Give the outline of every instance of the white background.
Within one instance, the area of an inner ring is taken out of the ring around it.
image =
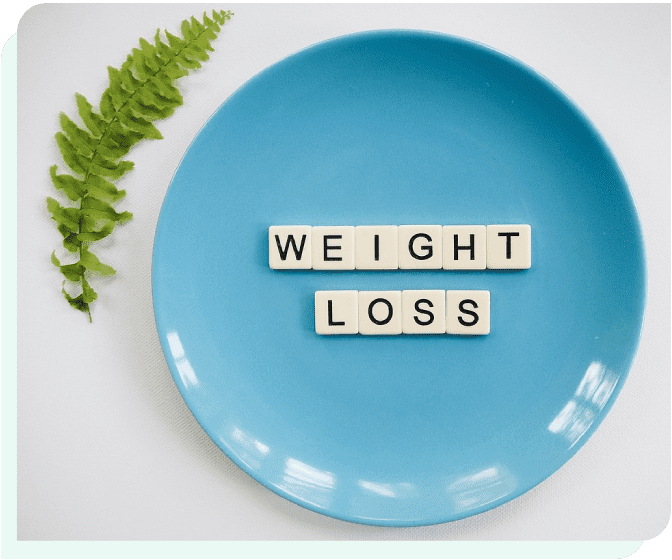
[[[47,168],[61,159],[53,140],[60,110],[75,116],[74,91],[98,100],[107,82],[106,65],[119,66],[140,36],[151,37],[158,25],[174,32],[182,19],[213,5],[41,5],[29,11],[19,24],[19,398],[18,405],[19,539],[211,540],[278,539],[644,540],[659,534],[669,519],[670,490],[669,225],[670,189],[670,56],[669,5],[221,5],[237,13],[215,44],[216,51],[203,69],[180,82],[186,104],[158,126],[166,139],[141,143],[130,154],[137,167],[121,181],[128,194],[119,207],[133,211],[136,217],[99,246],[98,254],[120,271],[116,278],[95,284],[101,296],[94,306],[94,325],[68,307],[60,294],[60,277],[47,256],[61,241],[44,208],[44,197],[52,194]],[[649,301],[641,346],[629,378],[617,402],[598,431],[570,462],[534,490],[502,507],[462,521],[423,528],[391,529],[343,523],[300,508],[263,488],[232,464],[202,431],[182,401],[163,358],[153,322],[150,279],[151,252],[155,225],[168,183],[187,146],[204,122],[233,91],[266,66],[317,41],[355,31],[399,27],[442,31],[482,42],[524,61],[558,85],[586,112],[614,151],[633,192],[645,232],[649,275]]]

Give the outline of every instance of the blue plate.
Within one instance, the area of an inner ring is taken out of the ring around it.
[[[193,141],[170,185],[158,222],[153,257],[153,295],[158,332],[174,378],[190,410],[214,442],[241,468],[266,487],[302,506],[338,518],[367,524],[409,526],[450,521],[488,510],[521,495],[560,468],[598,427],[624,383],[638,342],[645,300],[645,267],[642,236],[633,201],[613,156],[586,117],[553,85],[519,62],[483,46],[449,36],[412,30],[360,33],[319,43],[270,67],[245,84],[221,106]],[[532,226],[532,268],[525,271],[273,271],[267,266],[269,225],[360,225],[526,223]],[[314,291],[339,289],[390,290],[421,289],[486,289],[492,293],[490,336],[324,337],[314,333]]]

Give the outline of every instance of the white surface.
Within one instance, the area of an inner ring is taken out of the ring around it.
[[[402,333],[401,291],[358,291],[359,318],[359,333],[363,335],[397,335]]]
[[[402,329],[404,334],[446,334],[445,312],[446,292],[442,290],[402,290]]]
[[[353,270],[355,267],[355,230],[354,226],[320,226],[312,228],[311,232],[312,238],[312,261],[313,269],[320,270]]]
[[[399,269],[441,269],[443,264],[442,241],[442,225],[400,225],[399,230]]]
[[[443,226],[443,268],[453,270],[486,269],[486,246],[487,248],[486,226],[480,225],[463,225],[459,226]],[[456,245],[458,249],[457,254],[457,258],[455,258],[455,251]],[[473,234],[473,244],[471,237]]]
[[[486,335],[490,333],[490,292],[486,290],[447,290],[446,295],[446,333],[456,335]]]
[[[398,226],[356,226],[355,233],[356,269],[387,269],[392,270],[398,268]],[[376,252],[376,242],[377,244],[377,255]]]
[[[269,267],[273,269],[312,269],[311,226],[269,226]]]
[[[333,291],[319,291],[315,292],[315,329],[317,334],[325,335],[342,334],[358,334],[358,292],[355,290],[335,290]],[[331,302],[331,315],[332,323],[344,323],[341,325],[330,324],[329,317],[329,302]]]
[[[669,521],[670,491],[670,296],[670,6],[661,5],[223,5],[237,13],[215,44],[216,51],[203,69],[180,82],[186,104],[158,126],[166,139],[140,143],[130,154],[137,167],[120,182],[129,195],[117,208],[133,211],[135,218],[98,246],[100,257],[118,269],[118,276],[95,283],[100,296],[93,309],[94,325],[68,307],[60,294],[60,277],[48,257],[61,240],[46,212],[44,198],[53,194],[47,168],[61,158],[53,140],[60,110],[75,116],[74,91],[98,100],[107,82],[106,65],[119,65],[140,37],[151,37],[158,25],[174,32],[182,19],[207,6],[167,4],[160,5],[39,5],[28,12],[19,26],[19,226],[18,533],[20,539],[201,540],[284,539],[640,540],[656,536]],[[184,151],[205,121],[233,91],[266,66],[317,41],[359,30],[402,27],[446,32],[488,44],[525,62],[562,88],[588,115],[611,147],[629,183],[641,217],[647,245],[649,302],[640,347],[628,380],[612,410],[589,442],[559,471],[525,495],[497,509],[461,521],[428,527],[401,529],[362,526],[337,521],[303,509],[263,488],[238,469],[204,433],[184,404],[170,376],[155,331],[151,300],[150,268],[154,230],[165,191]]]
[[[532,256],[531,251],[531,226],[522,224],[515,225],[487,225],[487,268],[492,269],[530,269]],[[515,235],[500,235],[511,233]]]

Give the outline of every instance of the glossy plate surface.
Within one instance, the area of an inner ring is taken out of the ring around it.
[[[631,196],[615,161],[587,118],[557,89],[524,65],[485,47],[444,35],[407,31],[355,34],[315,45],[261,72],[227,100],[194,139],[169,187],[156,232],[153,267],[153,294],[158,331],[172,374],[189,408],[210,437],[232,460],[263,485],[304,507],[341,519],[380,525],[420,525],[454,520],[493,508],[524,493],[560,468],[590,436],[610,408],[627,375],[638,342],[645,298],[645,269],[642,236]],[[526,271],[353,271],[349,272],[273,271],[267,266],[269,225],[486,224],[523,223],[532,225],[532,268]],[[491,290],[491,334],[483,337],[433,336],[327,337],[314,334],[314,291],[339,289],[390,290],[425,288]]]

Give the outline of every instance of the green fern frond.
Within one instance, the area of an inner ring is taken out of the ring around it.
[[[88,314],[91,322],[90,304],[98,297],[87,279],[91,272],[106,276],[115,275],[115,269],[103,263],[89,249],[90,244],[109,236],[117,225],[132,218],[130,211],[118,212],[111,206],[125,197],[125,191],[117,189],[113,183],[134,167],[133,162],[122,159],[139,140],[164,138],[153,122],[169,117],[184,101],[175,84],[176,80],[199,68],[213,50],[211,43],[233,14],[229,11],[213,11],[210,17],[205,12],[201,22],[193,16],[181,23],[181,37],[165,31],[165,41],[158,29],[152,43],[142,38],[119,69],[108,66],[109,85],[103,93],[97,110],[79,93],[75,94],[81,125],[75,122],[62,112],[59,117],[62,130],[56,133],[55,138],[69,173],[57,174],[57,164],[49,168],[53,185],[78,206],[62,206],[55,198],[47,197],[47,208],[63,238],[63,246],[79,258],[75,263],[62,264],[53,252],[50,259],[67,280],[80,285],[81,293],[73,297],[66,290],[63,282],[62,293],[72,307]]]

